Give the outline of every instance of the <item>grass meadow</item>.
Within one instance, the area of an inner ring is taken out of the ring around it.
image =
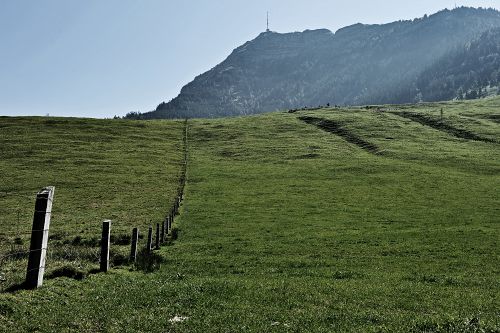
[[[185,198],[177,224],[178,239],[157,252],[164,258],[160,268],[150,274],[118,265],[109,274],[92,274],[80,281],[65,277],[48,279],[40,290],[0,293],[0,331],[11,332],[463,332],[500,332],[500,135],[500,98],[479,101],[355,108],[338,108],[271,113],[255,116],[210,120],[188,120],[188,162]],[[17,230],[9,209],[22,209],[28,227],[35,192],[43,185],[56,185],[53,232],[62,232],[68,240],[76,234],[94,235],[104,217],[116,220],[127,231],[140,220],[143,226],[162,218],[174,193],[182,156],[182,121],[137,122],[131,121],[35,118],[0,118],[1,142],[0,224],[7,233]]]
[[[0,289],[8,288],[24,280],[27,258],[24,251],[28,250],[36,193],[45,186],[55,186],[54,204],[49,235],[50,239],[48,252],[49,262],[47,274],[61,275],[65,271],[78,276],[85,275],[97,266],[98,262],[102,220],[112,219],[112,260],[116,266],[126,262],[129,248],[122,245],[129,244],[132,227],[139,227],[142,244],[149,225],[162,221],[176,194],[183,156],[182,134],[184,126],[182,122],[137,122],[83,119],[45,118],[14,118],[0,117],[0,168],[1,172],[0,193],[0,250],[2,278]]]

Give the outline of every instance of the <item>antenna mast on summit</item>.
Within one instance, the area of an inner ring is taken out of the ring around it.
[[[267,25],[266,32],[270,32],[269,25],[269,12],[267,12]]]

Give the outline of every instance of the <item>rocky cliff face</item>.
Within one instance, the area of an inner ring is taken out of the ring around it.
[[[409,21],[401,21],[383,25],[368,25],[358,24],[341,29],[334,33],[327,30],[317,30],[282,34],[273,32],[262,33],[255,39],[235,49],[227,59],[209,71],[197,77],[182,89],[180,95],[168,103],[161,103],[154,112],[143,114],[144,118],[170,118],[215,117],[252,114],[284,109],[330,104],[400,103],[413,101],[417,92],[416,82],[419,75],[453,50],[470,42],[486,31],[500,26],[500,12],[493,10],[465,8],[459,8],[452,11],[445,10],[431,16]],[[401,87],[406,87],[405,93],[401,93]]]

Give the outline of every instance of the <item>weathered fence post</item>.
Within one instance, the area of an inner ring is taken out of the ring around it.
[[[163,244],[165,241],[165,234],[166,224],[166,220],[162,222],[161,238],[161,243]]]
[[[152,248],[152,227],[150,226],[148,231],[147,246],[147,251],[150,252]]]
[[[138,228],[133,228],[132,234],[131,245],[130,262],[134,263],[136,262],[137,254],[137,247],[139,232]]]
[[[48,243],[48,238],[50,223],[52,205],[55,187],[46,187],[37,193],[32,229],[29,255],[26,279],[26,287],[33,289],[42,286],[46,260],[46,255]]]
[[[167,216],[166,221],[167,226],[166,230],[167,236],[170,232],[171,226],[171,220],[170,216],[171,215]]]
[[[156,237],[155,241],[156,241],[155,247],[156,249],[160,249],[160,225],[158,222],[156,225]]]
[[[110,240],[110,236],[111,220],[104,220],[102,226],[101,251],[100,260],[100,271],[103,272],[107,272],[109,269],[109,260]]]

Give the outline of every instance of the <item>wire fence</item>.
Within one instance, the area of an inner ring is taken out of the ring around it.
[[[0,225],[4,229],[0,234],[0,291],[9,291],[22,287],[26,280],[28,275],[35,270],[42,271],[47,270],[44,278],[50,278],[64,276],[79,279],[90,273],[98,271],[102,248],[100,224],[96,222],[96,227],[82,234],[75,230],[72,231],[66,227],[60,229],[56,226],[32,229],[31,227],[37,214],[43,213],[46,218],[50,219],[51,211],[43,212],[33,210],[34,199],[38,199],[36,191],[30,192],[14,193],[5,191],[0,193],[0,198],[10,203],[17,208],[9,209],[0,206]],[[181,168],[178,177],[178,185],[176,197],[169,205],[164,220],[158,223],[148,220],[138,224],[143,227],[147,225],[152,226],[154,231],[157,224],[161,234],[155,233],[155,242],[150,243],[159,245],[172,242],[176,237],[176,229],[173,225],[175,217],[179,214],[180,207],[183,200],[187,174],[188,150],[188,124],[186,119],[183,140],[183,158]],[[109,253],[110,262],[112,267],[137,264],[136,259],[141,257],[132,257],[132,227],[123,227],[111,228],[112,232],[109,242],[112,246]],[[146,236],[147,228],[139,232],[135,247],[151,257],[152,249],[147,249],[148,240]],[[35,253],[44,258],[36,268],[28,268],[28,262]],[[33,239],[37,237],[47,237],[46,245],[38,248],[33,248]],[[130,210],[126,215],[126,219],[130,221],[134,220],[134,211]],[[151,260],[142,258],[149,266]],[[99,216],[99,211],[95,208],[94,215]],[[57,205],[57,198],[53,204]]]

